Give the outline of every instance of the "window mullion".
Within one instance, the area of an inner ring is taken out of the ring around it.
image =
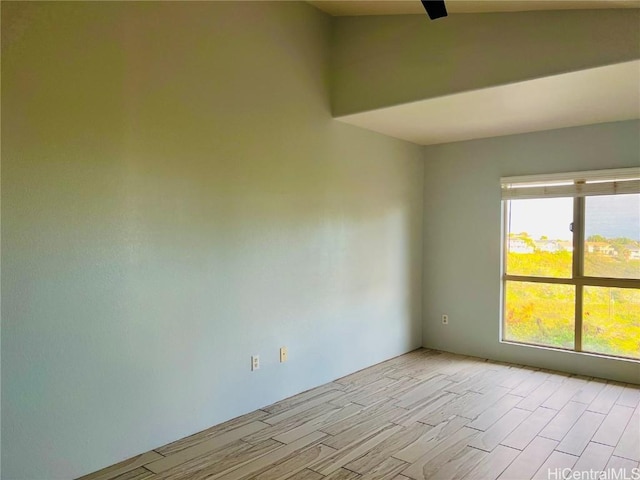
[[[568,285],[574,285],[576,284],[575,280],[571,278],[555,277],[528,276],[524,275],[513,275],[505,274],[503,277],[505,281],[515,281],[535,283],[561,284]]]
[[[503,276],[503,280],[508,281],[515,281],[535,283],[544,283],[557,284],[574,285],[619,288],[640,289],[640,280],[621,278],[623,279],[613,278],[587,277],[576,278],[550,277],[505,274]]]
[[[585,201],[585,197],[576,197],[574,200],[573,225],[573,262],[572,266],[574,280],[582,279],[584,274],[584,240],[585,230],[584,225]],[[582,281],[576,283],[575,290],[574,344],[574,349],[578,352],[582,351],[583,295],[584,288]]]

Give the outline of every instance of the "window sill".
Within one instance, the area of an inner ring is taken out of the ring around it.
[[[627,357],[615,356],[590,352],[578,352],[574,350],[557,348],[546,346],[523,343],[505,340],[500,340],[500,344],[510,345],[520,347],[531,348],[541,350],[551,351],[576,355],[591,358],[595,358],[608,360],[621,361],[633,364],[640,364],[640,359],[629,358]]]

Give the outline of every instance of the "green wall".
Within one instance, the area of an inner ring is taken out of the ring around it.
[[[423,164],[421,148],[335,122],[330,115],[328,88],[330,18],[303,2],[100,3],[2,3],[2,453],[3,479],[69,478],[84,474],[420,346],[421,342]],[[278,364],[278,348],[289,347],[289,362]],[[261,356],[261,370],[250,372],[250,355]]]

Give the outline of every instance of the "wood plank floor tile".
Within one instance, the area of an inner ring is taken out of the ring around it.
[[[386,374],[386,373],[394,370],[393,366],[388,364],[387,362],[383,362],[383,363],[367,368],[361,370],[336,380],[334,382],[348,389],[352,389],[362,385],[366,385]]]
[[[322,427],[322,431],[330,435],[336,436],[343,432],[355,428],[358,424],[366,422],[376,418],[380,418],[384,416],[386,419],[395,418],[395,413],[399,416],[403,414],[402,410],[387,402],[383,402],[367,407],[361,407],[359,412],[355,415],[347,417],[338,421],[330,423]],[[388,415],[393,411],[394,415]]]
[[[468,445],[486,451],[491,451],[495,448],[519,425],[533,413],[526,410],[514,408],[507,412],[504,416],[488,429],[475,437]]]
[[[369,436],[360,442],[354,443],[337,451],[337,452],[323,460],[309,467],[311,469],[324,475],[328,475],[347,464],[353,460],[365,454],[377,445],[404,428],[394,425],[388,427]]]
[[[395,399],[400,391],[405,391],[410,389],[415,381],[413,378],[403,377],[400,379],[394,380],[394,382],[379,390],[375,391],[368,390],[363,392],[355,392],[352,397],[348,397],[351,402],[365,406],[369,406],[383,400]]]
[[[541,437],[535,437],[529,444],[514,460],[500,476],[500,480],[520,480],[532,478],[533,476],[544,463],[554,450],[559,442]]]
[[[501,381],[500,386],[513,390],[521,384],[530,377],[534,370],[522,367],[518,367],[512,366],[510,374]]]
[[[536,410],[541,405],[558,390],[561,384],[547,380],[539,386],[524,398],[521,401],[517,406],[517,408],[532,411]]]
[[[361,405],[351,404],[341,408],[337,407],[319,416],[309,420],[295,427],[290,428],[272,437],[273,439],[282,443],[288,444],[313,432],[314,431],[352,417],[362,410]]]
[[[450,362],[438,371],[448,376],[449,380],[456,383],[459,383],[467,381],[475,375],[480,374],[485,366],[487,362],[472,358],[462,362],[465,364],[461,368],[457,368],[455,372],[448,373]]]
[[[446,375],[450,378],[451,381],[458,382],[462,380],[467,376],[469,371],[477,368],[478,364],[483,363],[472,357],[464,357],[451,354],[447,354],[445,360],[447,360],[436,368],[439,373]]]
[[[558,383],[564,383],[569,379],[573,378],[572,374],[565,372],[560,372],[549,369],[544,369],[544,368],[539,371],[549,374],[546,380],[552,381]]]
[[[407,392],[415,388],[416,383],[420,381],[415,378],[407,376],[403,376],[398,379],[398,383],[389,388],[388,395],[392,398],[396,399],[403,395]]]
[[[334,448],[340,449],[358,440],[368,436],[373,433],[388,428],[392,420],[397,414],[395,409],[358,423],[355,423],[353,427],[343,431],[325,440],[325,444]],[[320,431],[327,432],[323,427]]]
[[[589,411],[604,414],[608,414],[611,409],[618,399],[625,387],[614,383],[608,383],[598,394],[594,400],[589,405],[587,409]]]
[[[471,447],[465,446],[455,454],[446,458],[446,463],[436,464],[434,468],[422,472],[430,476],[427,478],[453,480],[463,478],[481,462],[489,453]]]
[[[465,385],[477,382],[478,378],[482,378],[482,376],[486,374],[485,366],[487,361],[482,360],[470,361],[468,366],[454,374],[450,375],[449,379],[458,385],[463,387],[461,390],[454,392],[460,394],[466,391]]]
[[[423,436],[432,427],[419,423],[410,427],[399,430],[390,437],[377,445],[365,454],[345,465],[345,468],[361,474],[366,474],[374,469],[388,458]]]
[[[427,431],[418,439],[399,451],[393,454],[394,457],[407,462],[412,463],[416,461],[426,452],[436,447],[440,444],[453,436],[467,424],[469,420],[463,417],[458,417],[454,416],[449,419],[434,427]],[[475,429],[472,431],[478,433]]]
[[[355,443],[365,438],[367,438],[389,428],[392,424],[383,420],[376,419],[372,419],[365,422],[359,423],[354,427],[343,432],[335,436],[328,436],[325,441],[325,444],[339,450]]]
[[[618,456],[612,455],[609,460],[605,468],[608,469],[613,469],[624,472],[626,475],[619,476],[618,478],[632,478],[633,469],[639,467],[638,462]]]
[[[540,406],[557,410],[561,410],[580,390],[588,384],[587,380],[576,378],[569,378],[562,384],[561,388],[559,388],[548,398]]]
[[[259,472],[285,458],[298,450],[321,441],[326,435],[321,432],[315,432],[288,445],[284,445],[269,452],[268,453],[237,467],[233,467],[221,473],[208,477],[211,480],[217,479],[222,480],[241,480],[250,478]]]
[[[404,462],[394,458],[390,457],[374,468],[361,476],[361,480],[385,480],[393,477],[401,471],[406,468],[407,464]]]
[[[155,473],[159,473],[181,464],[189,460],[203,455],[213,451],[233,442],[249,434],[267,427],[268,426],[260,421],[255,421],[234,429],[188,448],[179,451],[171,455],[146,464],[146,468]]]
[[[585,411],[586,411],[587,405],[579,402],[570,401],[562,409],[547,425],[538,435],[558,441],[561,441],[568,432]]]
[[[414,410],[417,414],[417,408],[422,409],[423,415],[419,421],[433,425],[436,425],[443,420],[436,420],[436,413],[437,411],[439,416],[444,410],[446,413],[447,406],[460,401],[464,402],[466,400],[459,400],[464,396],[462,396],[448,392],[443,392],[441,396],[437,398],[433,397],[429,399],[427,403],[423,406],[415,407]],[[471,395],[478,399],[478,394],[474,393]],[[445,413],[445,419],[452,414],[447,415]]]
[[[610,459],[614,449],[614,447],[597,443],[590,442],[585,449],[583,454],[580,457],[573,468],[576,471],[587,471],[591,470],[596,471],[603,471]]]
[[[478,371],[469,378],[459,383],[453,383],[444,390],[462,395],[470,391],[476,391],[479,393],[486,384],[491,374],[491,372],[482,369],[478,369]]]
[[[361,475],[343,468],[340,469],[330,475],[322,477],[326,480],[357,480],[361,478]]]
[[[344,386],[335,382],[331,382],[320,386],[300,393],[282,400],[266,407],[263,407],[261,410],[269,414],[274,415],[290,409],[294,407],[307,402],[319,396],[332,391],[344,390]]]
[[[578,459],[578,457],[565,453],[554,451],[531,479],[536,480],[548,480],[551,478],[562,478],[562,471],[565,469],[570,469],[574,466]],[[549,474],[553,471],[556,474]]]
[[[527,379],[510,392],[516,396],[526,397],[530,394],[547,380],[549,376],[549,374],[539,371],[535,371],[530,374]]]
[[[621,457],[640,462],[640,405],[635,410],[626,427],[614,451],[615,456]]]
[[[528,445],[549,422],[557,413],[557,411],[549,408],[540,407],[516,427],[501,443],[502,445],[522,450]]]
[[[139,467],[139,468],[117,476],[111,480],[152,480],[156,477],[154,473],[148,470],[143,467]]]
[[[321,480],[325,478],[324,476],[318,473],[308,469],[305,469],[296,473],[289,478],[289,480]]]
[[[600,392],[607,384],[606,380],[598,379],[591,379],[587,384],[582,386],[575,394],[571,399],[573,401],[582,403],[589,404],[594,401]]]
[[[634,410],[632,408],[615,404],[594,435],[591,441],[615,447],[627,426]]]
[[[419,421],[435,426],[453,416],[462,416],[468,409],[473,407],[482,398],[482,394],[474,392],[466,392],[465,394],[459,395],[452,400],[436,410],[431,412]]]
[[[440,396],[435,397],[431,397],[424,403],[418,406],[417,406],[403,414],[393,420],[393,423],[404,426],[410,426],[422,419],[426,419],[431,412],[440,408],[451,401],[452,399],[457,398],[457,395],[446,392],[447,393],[441,393]]]
[[[338,400],[342,406],[351,403],[360,403],[364,402],[369,403],[376,403],[376,398],[383,399],[389,398],[391,392],[386,389],[392,385],[397,384],[399,380],[383,376],[365,385],[348,389],[344,396],[331,402],[338,405]]]
[[[508,394],[499,399],[489,408],[483,412],[472,422],[468,425],[469,427],[484,431],[491,426],[522,400],[521,397]]]
[[[633,408],[636,408],[640,403],[640,385],[626,385],[621,394],[617,399],[616,404]]]
[[[343,391],[337,390],[330,390],[319,395],[290,409],[282,411],[283,412],[263,418],[260,420],[273,426],[274,425],[298,414],[306,411],[316,406],[327,403],[329,401],[345,394]]]
[[[416,460],[406,469],[402,471],[402,474],[416,480],[430,479],[434,472],[446,465],[452,458],[456,458],[462,451],[466,449],[469,442],[473,437],[477,435],[478,431],[465,427],[439,442]]]
[[[443,352],[424,348],[419,348],[408,353],[394,357],[378,364],[382,367],[389,368],[384,373],[384,375],[388,376],[399,370],[403,372],[407,372],[415,366],[418,365],[423,365],[425,361],[429,361],[431,365]],[[376,365],[372,367],[367,367],[366,370],[376,367]]]
[[[520,453],[521,451],[500,445],[479,462],[477,466],[468,473],[464,478],[475,480],[480,479],[493,480],[498,478],[515,459]]]
[[[463,410],[455,414],[474,420],[481,414],[493,406],[509,393],[509,389],[501,387],[492,387],[492,388],[482,392],[480,397],[477,397],[477,401],[467,407]]]
[[[269,414],[261,409],[256,411],[246,414],[187,437],[181,439],[164,446],[154,449],[159,453],[165,456],[170,455],[178,451],[192,446],[196,444],[258,420],[267,416]]]
[[[506,388],[510,393],[511,389],[506,387],[502,387],[501,383],[508,378],[511,374],[510,369],[505,367],[488,362],[488,366],[490,374],[485,377],[484,383],[474,390],[483,393],[499,388]]]
[[[335,412],[341,408],[327,403],[323,403],[306,410],[301,411],[296,414],[256,432],[247,435],[241,438],[248,443],[254,444],[258,444],[270,438],[275,438],[275,437],[312,422],[318,421],[318,418],[328,413]]]
[[[401,408],[409,409],[422,403],[426,399],[438,394],[443,388],[453,384],[443,375],[439,375],[424,382],[415,388],[407,392],[401,397],[397,398],[395,405]]]
[[[601,425],[605,417],[604,415],[590,411],[586,411],[578,420],[562,440],[556,449],[557,451],[577,456],[581,455],[584,450],[590,441],[593,435]]]
[[[119,475],[126,473],[156,460],[164,458],[163,456],[154,451],[150,451],[141,455],[131,458],[107,468],[99,471],[79,478],[78,480],[110,480],[115,478]]]
[[[283,444],[270,439],[261,444],[253,445],[247,443],[240,440],[215,451],[187,461],[181,464],[175,466],[170,469],[157,474],[154,480],[203,480],[222,473],[231,469],[236,468],[263,456],[283,446]]]
[[[281,461],[258,473],[251,475],[251,480],[269,480],[286,479],[293,475],[306,469],[306,467],[314,463],[335,453],[336,450],[319,443],[306,448],[299,451],[295,451]]]

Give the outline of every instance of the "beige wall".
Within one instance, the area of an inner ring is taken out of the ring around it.
[[[336,17],[333,27],[332,89],[332,108],[335,115],[345,115],[465,91],[621,62],[640,58],[640,9],[621,10],[550,11],[451,15],[445,19],[430,22],[425,15],[362,17]]]
[[[422,151],[416,146],[337,123],[330,118],[327,86],[330,18],[304,3],[52,3],[2,3],[2,460],[5,479],[68,478],[84,474],[419,346],[421,339]],[[248,366],[251,354],[261,355],[261,370],[251,373]],[[289,346],[289,362],[278,364],[278,347]]]

